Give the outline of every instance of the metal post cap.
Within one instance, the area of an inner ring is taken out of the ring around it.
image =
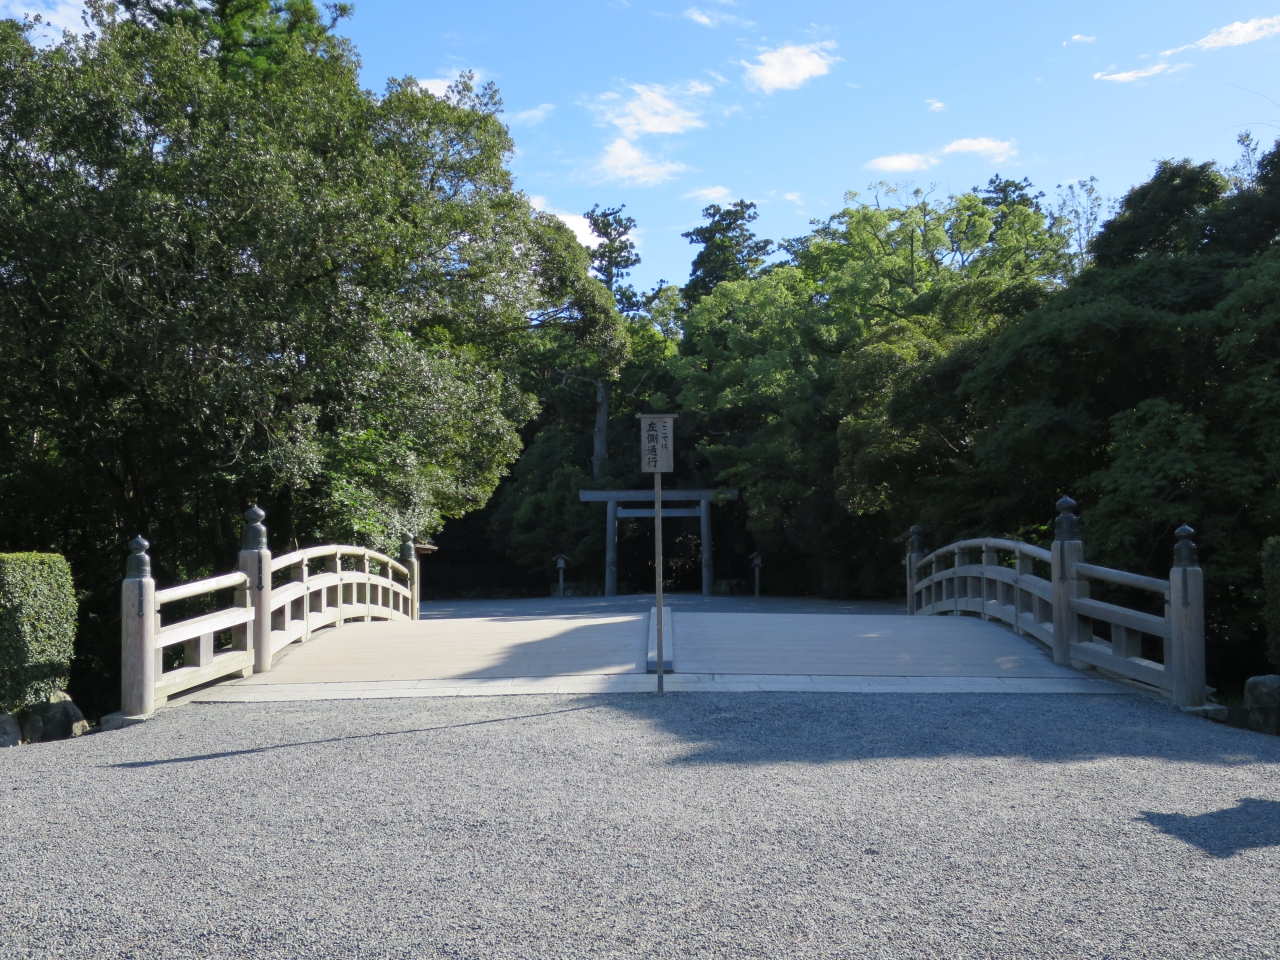
[[[1198,549],[1192,538],[1195,534],[1195,530],[1187,524],[1183,524],[1175,531],[1178,541],[1174,549],[1174,565],[1178,567],[1193,567],[1198,566]]]
[[[151,544],[139,534],[129,544],[131,554],[127,561],[126,574],[127,579],[139,579],[151,576],[150,557],[145,553]]]
[[[413,534],[407,531],[402,534],[401,551],[401,560],[407,564],[416,558],[416,548]]]
[[[1064,496],[1055,504],[1059,514],[1055,521],[1055,541],[1077,541],[1081,539],[1080,524],[1079,519],[1075,512],[1078,505],[1076,501],[1068,496]]]
[[[244,513],[244,518],[247,522],[243,535],[242,544],[242,549],[249,550],[267,550],[267,530],[261,521],[265,518],[266,514],[259,506],[255,505]]]

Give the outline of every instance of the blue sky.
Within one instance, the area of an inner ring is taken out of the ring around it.
[[[380,92],[387,77],[412,75],[437,90],[465,68],[499,85],[518,151],[511,161],[519,188],[572,223],[592,204],[621,205],[637,220],[641,263],[631,279],[644,289],[660,279],[684,282],[694,250],[679,234],[698,224],[703,205],[743,198],[759,203],[758,233],[774,239],[804,234],[810,221],[839,211],[845,191],[907,181],[946,195],[984,183],[994,174],[1030,179],[1052,197],[1058,184],[1095,175],[1104,194],[1115,197],[1146,178],[1161,157],[1235,160],[1237,134],[1247,127],[1268,144],[1279,135],[1280,3],[1083,0],[1064,4],[919,2],[913,4],[752,0],[567,0],[553,4],[521,2],[422,3],[405,0],[356,0],[354,17],[342,26],[362,55],[365,85]],[[0,0],[0,11],[45,9],[64,22],[75,20],[71,0]]]

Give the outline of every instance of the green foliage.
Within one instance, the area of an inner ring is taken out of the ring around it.
[[[667,366],[677,343],[671,335],[679,290],[669,286],[644,297],[639,311],[621,320],[618,330],[625,343],[624,359],[607,385],[605,419],[600,421],[599,387],[605,382],[586,377],[567,364],[575,358],[549,337],[534,358],[546,364],[538,381],[543,405],[524,452],[511,477],[501,487],[488,511],[494,549],[533,574],[547,574],[549,558],[561,553],[569,556],[575,578],[593,579],[603,564],[603,507],[598,503],[581,503],[578,496],[579,489],[636,487],[652,481],[637,474],[635,412],[666,407],[674,388]],[[598,458],[598,450],[614,451],[612,456]]]
[[[601,241],[591,254],[592,268],[595,274],[614,297],[621,312],[634,312],[638,304],[635,288],[622,283],[632,268],[642,262],[629,235],[636,225],[636,221],[622,213],[626,205],[615,208],[602,208],[597,204],[583,214],[593,232]]]
[[[60,555],[36,553],[0,554],[0,711],[12,712],[45,699],[53,692],[67,687],[76,629],[77,604],[69,563]]]
[[[341,51],[343,41],[331,32],[333,22],[324,25],[312,0],[211,0],[122,0],[121,6],[137,21],[152,27],[182,26],[200,36],[208,37],[219,61],[225,69],[245,75],[264,75],[277,71],[293,52],[303,51],[332,55]],[[338,3],[330,6],[335,21],[351,14],[351,4]]]
[[[1168,571],[1176,526],[1187,521],[1197,529],[1208,593],[1211,667],[1223,683],[1260,666],[1262,653],[1257,556],[1264,538],[1280,529],[1280,392],[1276,391],[1280,322],[1280,183],[1280,149],[1261,158],[1253,185],[1228,193],[1228,180],[1211,164],[1161,162],[1150,182],[1132,190],[1094,243],[1095,262],[1066,289],[993,337],[949,396],[967,415],[969,441],[959,462],[965,474],[935,492],[947,520],[936,518],[940,537],[965,531],[1018,533],[1044,522],[1050,497],[1067,491],[1080,500],[1089,553],[1100,562],[1159,575]]]
[[[702,443],[717,482],[745,486],[749,529],[764,551],[789,558],[796,589],[838,594],[893,591],[889,541],[893,526],[908,522],[897,492],[904,483],[950,471],[965,439],[945,394],[969,359],[966,347],[1043,297],[1064,270],[1064,241],[1021,183],[995,180],[986,194],[970,193],[936,204],[917,192],[900,203],[855,203],[787,246],[793,262],[771,268],[755,279],[722,282],[687,314],[682,356],[673,362],[683,410],[696,416],[694,433],[711,438]]]
[[[755,203],[739,200],[727,207],[711,204],[701,212],[707,223],[682,234],[689,242],[703,246],[694,259],[690,279],[683,289],[684,300],[692,306],[707,295],[721,282],[748,279],[758,274],[772,248],[771,241],[758,239],[748,226],[758,218]]]
[[[275,544],[342,539],[393,550],[404,530],[423,535],[486,501],[521,447],[519,427],[535,410],[525,372],[512,361],[534,341],[535,328],[574,328],[575,342],[605,367],[615,366],[617,315],[607,290],[587,275],[588,255],[556,219],[532,211],[504,165],[511,148],[496,92],[463,77],[441,98],[426,93],[411,77],[390,82],[381,97],[361,89],[354,52],[319,23],[309,2],[279,4],[158,4],[117,21],[110,7],[95,7],[95,33],[38,50],[15,21],[0,21],[0,333],[0,544],[64,551],[87,592],[76,668],[110,705],[118,659],[114,598],[121,544],[138,531],[151,538],[159,579],[172,582],[230,568],[237,550],[239,515],[252,501],[262,503]]]

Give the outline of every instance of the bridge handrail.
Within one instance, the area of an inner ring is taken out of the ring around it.
[[[204,579],[178,586],[156,591],[155,600],[157,606],[172,602],[247,584],[248,576],[241,571]]]
[[[1161,594],[1167,598],[1170,591],[1170,581],[1080,562],[1073,564],[1072,570],[1076,575]]]
[[[957,550],[978,549],[994,549],[1012,552],[1046,562],[1051,562],[1051,551],[1025,542],[996,538],[976,538],[954,543],[938,549],[918,562],[918,566],[930,562],[940,556]]]
[[[1200,707],[1205,700],[1203,576],[1190,526],[1179,527],[1169,580],[1086,563],[1075,502],[1065,496],[1059,503],[1052,550],[1003,538],[974,538],[951,543],[924,556],[920,526],[904,534],[909,615],[947,615],[974,614],[1003,623],[1052,649],[1055,662],[1090,669],[1149,685],[1183,707]],[[1089,584],[1095,580],[1161,595],[1164,608],[1162,616],[1090,598]],[[1162,661],[1144,658],[1142,636],[1146,635],[1162,642]],[[1033,562],[1047,563],[1052,571],[1048,580],[1034,572]],[[1012,568],[999,554],[1014,553]],[[970,555],[979,550],[982,558],[976,564]],[[1094,634],[1101,624],[1106,636]]]
[[[174,694],[215,680],[270,671],[275,654],[290,643],[307,641],[314,631],[354,620],[412,620],[419,616],[419,578],[415,544],[411,535],[404,534],[399,561],[377,551],[352,545],[328,544],[304,548],[273,558],[268,547],[263,511],[256,507],[248,511],[238,571],[156,591],[145,539],[134,539],[122,589],[122,711],[127,715],[144,717]],[[162,625],[161,606],[175,601],[208,595],[234,587],[232,606]],[[165,670],[164,648],[184,644],[181,663]],[[360,557],[359,569],[343,570],[343,556]],[[273,574],[291,570],[290,581],[274,587]],[[230,645],[216,646],[217,635],[230,633]]]
[[[388,567],[392,570],[406,577],[410,574],[406,566],[390,557],[370,549],[347,545],[320,545],[297,550],[273,559],[272,564],[273,572],[294,566],[299,563],[320,557],[335,556],[359,556]]]

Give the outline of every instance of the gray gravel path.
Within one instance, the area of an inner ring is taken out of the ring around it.
[[[1280,955],[1280,740],[1210,724],[1136,696],[831,695],[763,693],[459,699],[189,705],[166,710],[146,725],[72,741],[0,751],[0,957],[184,958],[941,957],[1275,957]]]

